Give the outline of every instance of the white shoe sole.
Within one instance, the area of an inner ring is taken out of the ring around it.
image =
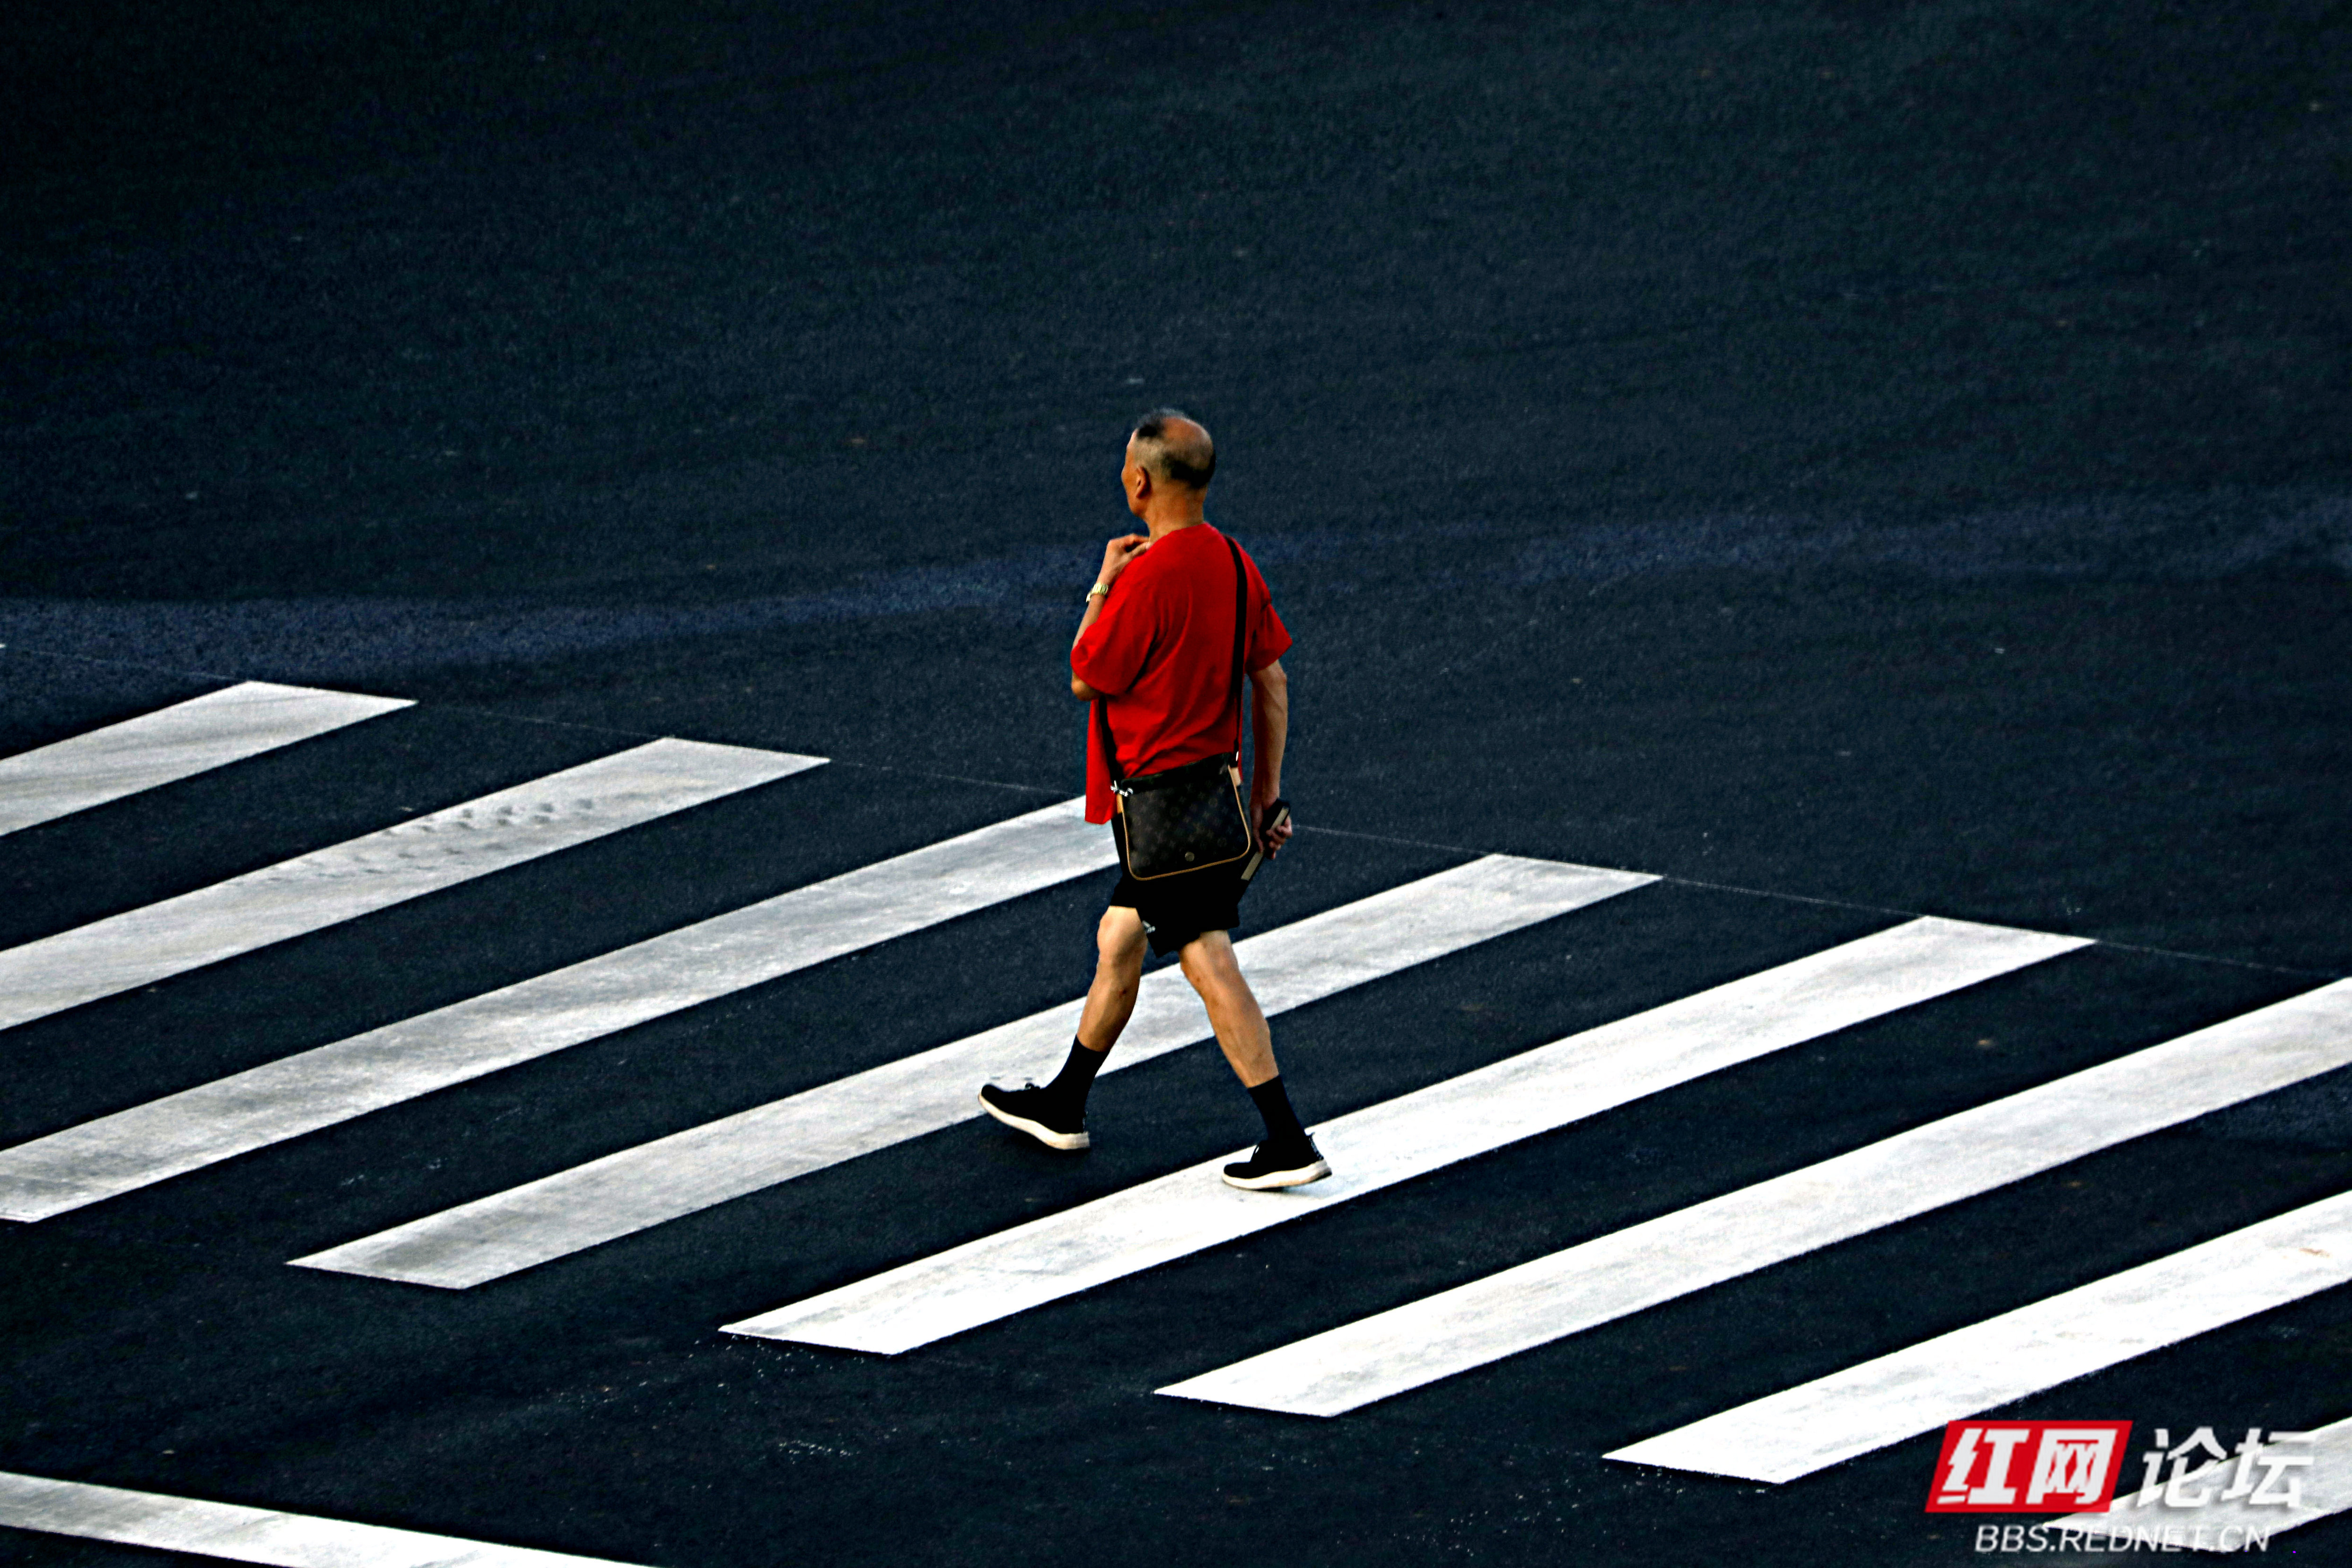
[[[1289,1171],[1268,1173],[1258,1177],[1242,1178],[1221,1173],[1221,1178],[1226,1184],[1242,1190],[1261,1191],[1304,1185],[1328,1177],[1332,1172],[1327,1163],[1318,1159],[1311,1165]]]
[[[1006,1112],[991,1103],[984,1096],[980,1097],[980,1104],[987,1114],[1003,1124],[1029,1135],[1050,1148],[1063,1152],[1082,1152],[1090,1148],[1090,1135],[1083,1130],[1074,1133],[1058,1132],[1039,1122]]]

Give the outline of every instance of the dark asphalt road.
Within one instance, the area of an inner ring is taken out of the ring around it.
[[[1299,1011],[1276,1037],[1311,1121],[1925,911],[2099,938],[2095,951],[1735,1070],[1279,1232],[890,1361],[726,1338],[713,1325],[1203,1157],[1249,1136],[1248,1109],[1213,1058],[1184,1052],[1108,1080],[1084,1163],[958,1128],[470,1293],[285,1269],[284,1259],[1058,1002],[1083,982],[1095,885],[1076,884],[74,1215],[0,1232],[0,1467],[688,1568],[903,1562],[1959,1563],[1964,1531],[1921,1513],[1931,1438],[1775,1489],[1605,1464],[1603,1450],[2343,1189],[2352,1178],[2352,1084],[2324,1079],[1331,1423],[1152,1399],[1156,1386],[2352,973],[2352,5],[2000,3],[1690,5],[431,4],[155,8],[104,1],[19,18],[0,83],[0,754],[250,677],[418,698],[415,710],[0,841],[0,946],[58,931],[663,733],[824,754],[832,767],[0,1037],[0,1142],[14,1142],[568,963],[1074,792],[1083,722],[1060,674],[1135,412],[1173,402],[1219,435],[1212,516],[1256,552],[1297,638],[1290,793],[1308,830],[1246,911],[1259,931],[1493,849],[1664,874],[1664,886]],[[2352,1302],[2340,1289],[2042,1397],[2024,1415],[2289,1427],[2352,1415]],[[0,1562],[131,1564],[156,1554],[0,1530]],[[2352,1551],[2343,1519],[2280,1540],[2300,1562]]]

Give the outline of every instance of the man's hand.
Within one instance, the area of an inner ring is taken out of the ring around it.
[[[1279,796],[1279,788],[1271,789],[1260,784],[1253,789],[1251,808],[1254,823],[1263,825],[1266,812]],[[1270,860],[1288,840],[1293,831],[1293,823],[1286,819],[1283,824],[1263,833],[1262,837],[1266,856]]]
[[[1110,541],[1106,546],[1103,561],[1097,581],[1107,587],[1113,584],[1120,574],[1149,547],[1150,542],[1149,534],[1129,534]]]
[[[1126,568],[1149,547],[1150,541],[1149,534],[1129,534],[1112,540],[1107,544],[1097,584],[1107,590]],[[1074,645],[1097,620],[1107,601],[1107,594],[1089,591]],[[1073,673],[1071,683],[1072,693],[1082,700],[1092,700],[1101,695]]]

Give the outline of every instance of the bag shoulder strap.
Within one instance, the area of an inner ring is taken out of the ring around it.
[[[1235,599],[1232,686],[1234,710],[1234,755],[1237,767],[1242,757],[1244,726],[1244,658],[1246,610],[1246,572],[1238,544],[1228,536],[1226,542],[1232,557],[1235,577]]]

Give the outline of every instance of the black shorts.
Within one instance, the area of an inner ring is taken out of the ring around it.
[[[1239,928],[1238,904],[1251,884],[1238,877],[1238,867],[1223,867],[1139,882],[1122,872],[1108,899],[1109,906],[1133,908],[1143,921],[1152,952],[1165,958],[1204,932]]]

